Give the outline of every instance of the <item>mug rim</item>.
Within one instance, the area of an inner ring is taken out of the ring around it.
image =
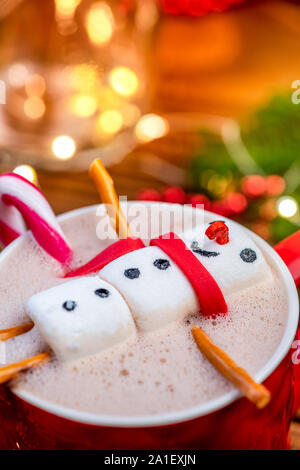
[[[89,412],[79,411],[49,402],[30,393],[25,391],[11,389],[16,396],[31,405],[65,419],[88,425],[131,428],[163,426],[183,422],[201,417],[217,411],[227,406],[243,396],[238,390],[233,390],[207,402],[182,410],[158,414],[135,416],[124,416],[97,414]],[[253,377],[257,382],[263,382],[276,368],[284,358],[288,352],[294,339],[297,330],[299,313],[299,303],[297,290],[293,278],[284,262],[276,252],[267,242],[245,227],[238,223],[225,217],[221,218],[227,220],[232,224],[242,227],[264,252],[268,256],[272,257],[275,269],[279,272],[285,287],[288,303],[288,316],[284,332],[278,346],[269,360]],[[95,211],[100,205],[96,204],[69,211],[58,216],[58,221],[64,221],[80,215]],[[0,264],[4,257],[9,255],[20,242],[21,244],[27,232],[2,250],[0,254]],[[159,203],[143,201],[128,201],[128,204],[143,204],[150,205]],[[219,218],[220,216],[209,211],[204,211]],[[163,203],[167,206],[174,206],[174,204]],[[189,206],[192,211],[196,209]]]

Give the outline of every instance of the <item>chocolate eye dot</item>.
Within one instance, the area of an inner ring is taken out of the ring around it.
[[[110,293],[107,289],[103,288],[98,288],[100,289],[95,290],[94,294],[102,298],[107,298],[110,294]]]
[[[245,248],[240,252],[240,256],[243,261],[247,263],[253,263],[257,258],[256,252],[253,250],[249,248]]]
[[[170,263],[169,260],[165,259],[156,259],[153,264],[154,264],[154,266],[160,270],[165,270],[169,268],[170,267]]]
[[[129,268],[124,271],[125,278],[126,276],[129,279],[135,279],[139,277],[140,275],[140,270],[137,268]]]
[[[62,306],[65,310],[70,312],[71,311],[75,310],[75,309],[77,306],[76,302],[72,300],[67,300],[69,301],[65,301]]]

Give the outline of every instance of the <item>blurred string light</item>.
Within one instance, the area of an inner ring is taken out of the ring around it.
[[[56,12],[56,16],[60,19],[72,19],[78,5],[80,4],[81,0],[55,0]]]
[[[88,35],[90,39],[94,44],[99,46],[104,45],[109,42],[113,34],[114,28],[114,21],[113,14],[110,7],[106,3],[102,2],[97,2],[92,4],[86,15],[85,23]]]
[[[151,30],[157,22],[159,18],[158,5],[153,1],[138,1],[137,4],[137,8],[135,18],[135,23],[137,27],[140,31],[146,32]]]
[[[98,91],[97,95],[100,109],[103,110],[117,108],[121,107],[124,103],[124,99],[117,94],[114,90],[109,87],[102,86]]]
[[[169,125],[166,119],[162,118],[162,117],[155,114],[147,114],[143,116],[138,122],[135,128],[135,132],[137,139],[143,142],[148,142],[155,139],[160,138],[167,134],[169,130]]]
[[[24,164],[24,165],[17,166],[12,172],[23,177],[32,183],[37,183],[37,177],[36,172],[33,167]]]
[[[208,179],[206,188],[212,195],[217,196],[222,196],[228,187],[231,182],[231,181],[230,177],[228,177],[215,173]]]
[[[105,110],[99,117],[97,123],[97,127],[100,133],[103,133],[111,135],[115,134],[122,128],[123,122],[123,118],[121,113],[117,110]]]
[[[234,215],[238,215],[244,212],[247,208],[248,204],[246,197],[242,194],[237,192],[233,193],[229,193],[225,199],[225,201],[230,212]]]
[[[74,154],[76,150],[76,146],[75,141],[69,136],[63,135],[55,138],[52,143],[52,150],[54,155],[58,158],[63,160],[71,158]]]
[[[29,75],[29,71],[27,67],[24,64],[20,63],[15,63],[10,66],[8,70],[8,82],[11,86],[16,87],[23,87]]]
[[[55,14],[56,18],[58,31],[63,35],[69,35],[74,33],[77,29],[77,25],[74,20],[74,16],[77,8],[81,1],[82,0],[55,0],[55,4],[56,10]]]
[[[37,120],[41,118],[44,114],[46,109],[44,101],[39,97],[37,96],[32,96],[25,100],[24,105],[24,112],[27,117],[33,120]]]
[[[44,100],[42,98],[46,90],[46,84],[45,79],[41,75],[37,74],[32,74],[27,76],[24,86],[25,86],[25,91],[28,97],[24,102],[24,112],[26,116],[30,119],[34,120],[38,120],[45,114],[46,108]]]
[[[259,175],[250,175],[245,177],[244,177],[242,181],[242,190],[248,197],[253,198],[260,197],[265,194],[267,187],[266,183],[266,179],[263,176]]]
[[[266,183],[267,193],[270,195],[280,195],[285,190],[286,184],[284,178],[279,175],[268,175],[266,178]]]
[[[284,196],[280,198],[279,198],[277,202],[277,209],[280,216],[287,218],[291,218],[295,216],[297,214],[298,210],[298,204],[296,200],[292,197],[288,196]]]
[[[135,73],[130,69],[121,65],[120,67],[116,67],[110,72],[109,77],[109,82],[111,86],[115,91],[121,95],[126,96],[131,96],[135,94],[138,88],[138,79]]]
[[[73,113],[79,117],[85,118],[91,116],[96,112],[97,108],[97,101],[94,96],[88,95],[82,95],[78,94],[71,97],[70,102],[70,108]]]
[[[69,75],[70,83],[71,87],[77,91],[84,92],[88,92],[92,91],[98,87],[99,83],[99,78],[98,73],[95,66],[88,64],[80,64],[70,68]]]

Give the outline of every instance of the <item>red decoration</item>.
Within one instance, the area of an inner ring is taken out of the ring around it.
[[[160,1],[162,9],[166,13],[176,15],[182,15],[201,16],[211,12],[220,12],[224,11],[232,6],[239,4],[244,2],[246,0],[162,0]]]
[[[228,243],[229,241],[229,230],[227,226],[224,222],[220,221],[217,221],[210,224],[205,233],[207,237],[211,240],[215,239],[218,244],[223,245]]]
[[[246,198],[243,194],[239,193],[231,193],[226,197],[225,201],[227,205],[228,209],[232,215],[238,215],[242,213],[247,209],[248,203]]]
[[[243,178],[242,183],[242,190],[246,196],[251,197],[249,198],[254,198],[263,196],[265,193],[267,188],[266,181],[264,177],[260,175],[251,175]]]
[[[230,214],[230,212],[227,205],[224,201],[220,200],[218,201],[213,201],[211,204],[211,211],[217,214],[222,215],[227,218]]]
[[[285,179],[278,175],[270,175],[266,177],[266,190],[269,195],[272,195],[277,196],[281,194],[282,194],[285,189],[286,184],[285,183]]]
[[[109,246],[101,252],[94,258],[84,265],[66,274],[65,277],[66,278],[81,276],[97,272],[105,266],[116,259],[128,253],[145,247],[145,246],[142,240],[138,238],[129,238],[125,239],[121,239]]]
[[[158,190],[152,189],[144,189],[138,193],[137,198],[138,200],[149,201],[156,201],[158,202],[162,200],[162,197]]]
[[[171,187],[169,187],[163,191],[162,196],[162,197],[165,202],[172,203],[184,204],[185,203],[187,198],[185,192],[182,188],[175,186]]]
[[[205,210],[210,210],[211,204],[210,200],[205,195],[201,194],[193,194],[187,197],[187,203],[193,205],[191,206],[196,207],[199,205],[203,205]]]
[[[213,277],[202,264],[198,258],[189,250],[187,248],[183,240],[173,233],[162,235],[164,236],[151,240],[150,245],[158,246],[163,251],[174,261],[190,282],[198,298],[202,314],[205,315],[214,315],[222,313],[226,313],[228,309],[223,295],[217,283]]]

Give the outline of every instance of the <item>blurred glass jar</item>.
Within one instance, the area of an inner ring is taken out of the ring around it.
[[[140,118],[148,109],[151,91],[147,75],[147,40],[158,17],[155,0],[145,0],[100,1],[94,0],[50,0],[42,2],[38,0],[0,0],[0,80],[6,92],[5,104],[0,104],[0,164],[3,169],[24,163],[40,168],[55,170],[82,170],[87,168],[93,158],[100,155],[106,165],[112,164],[123,158],[136,144],[133,129]]]

